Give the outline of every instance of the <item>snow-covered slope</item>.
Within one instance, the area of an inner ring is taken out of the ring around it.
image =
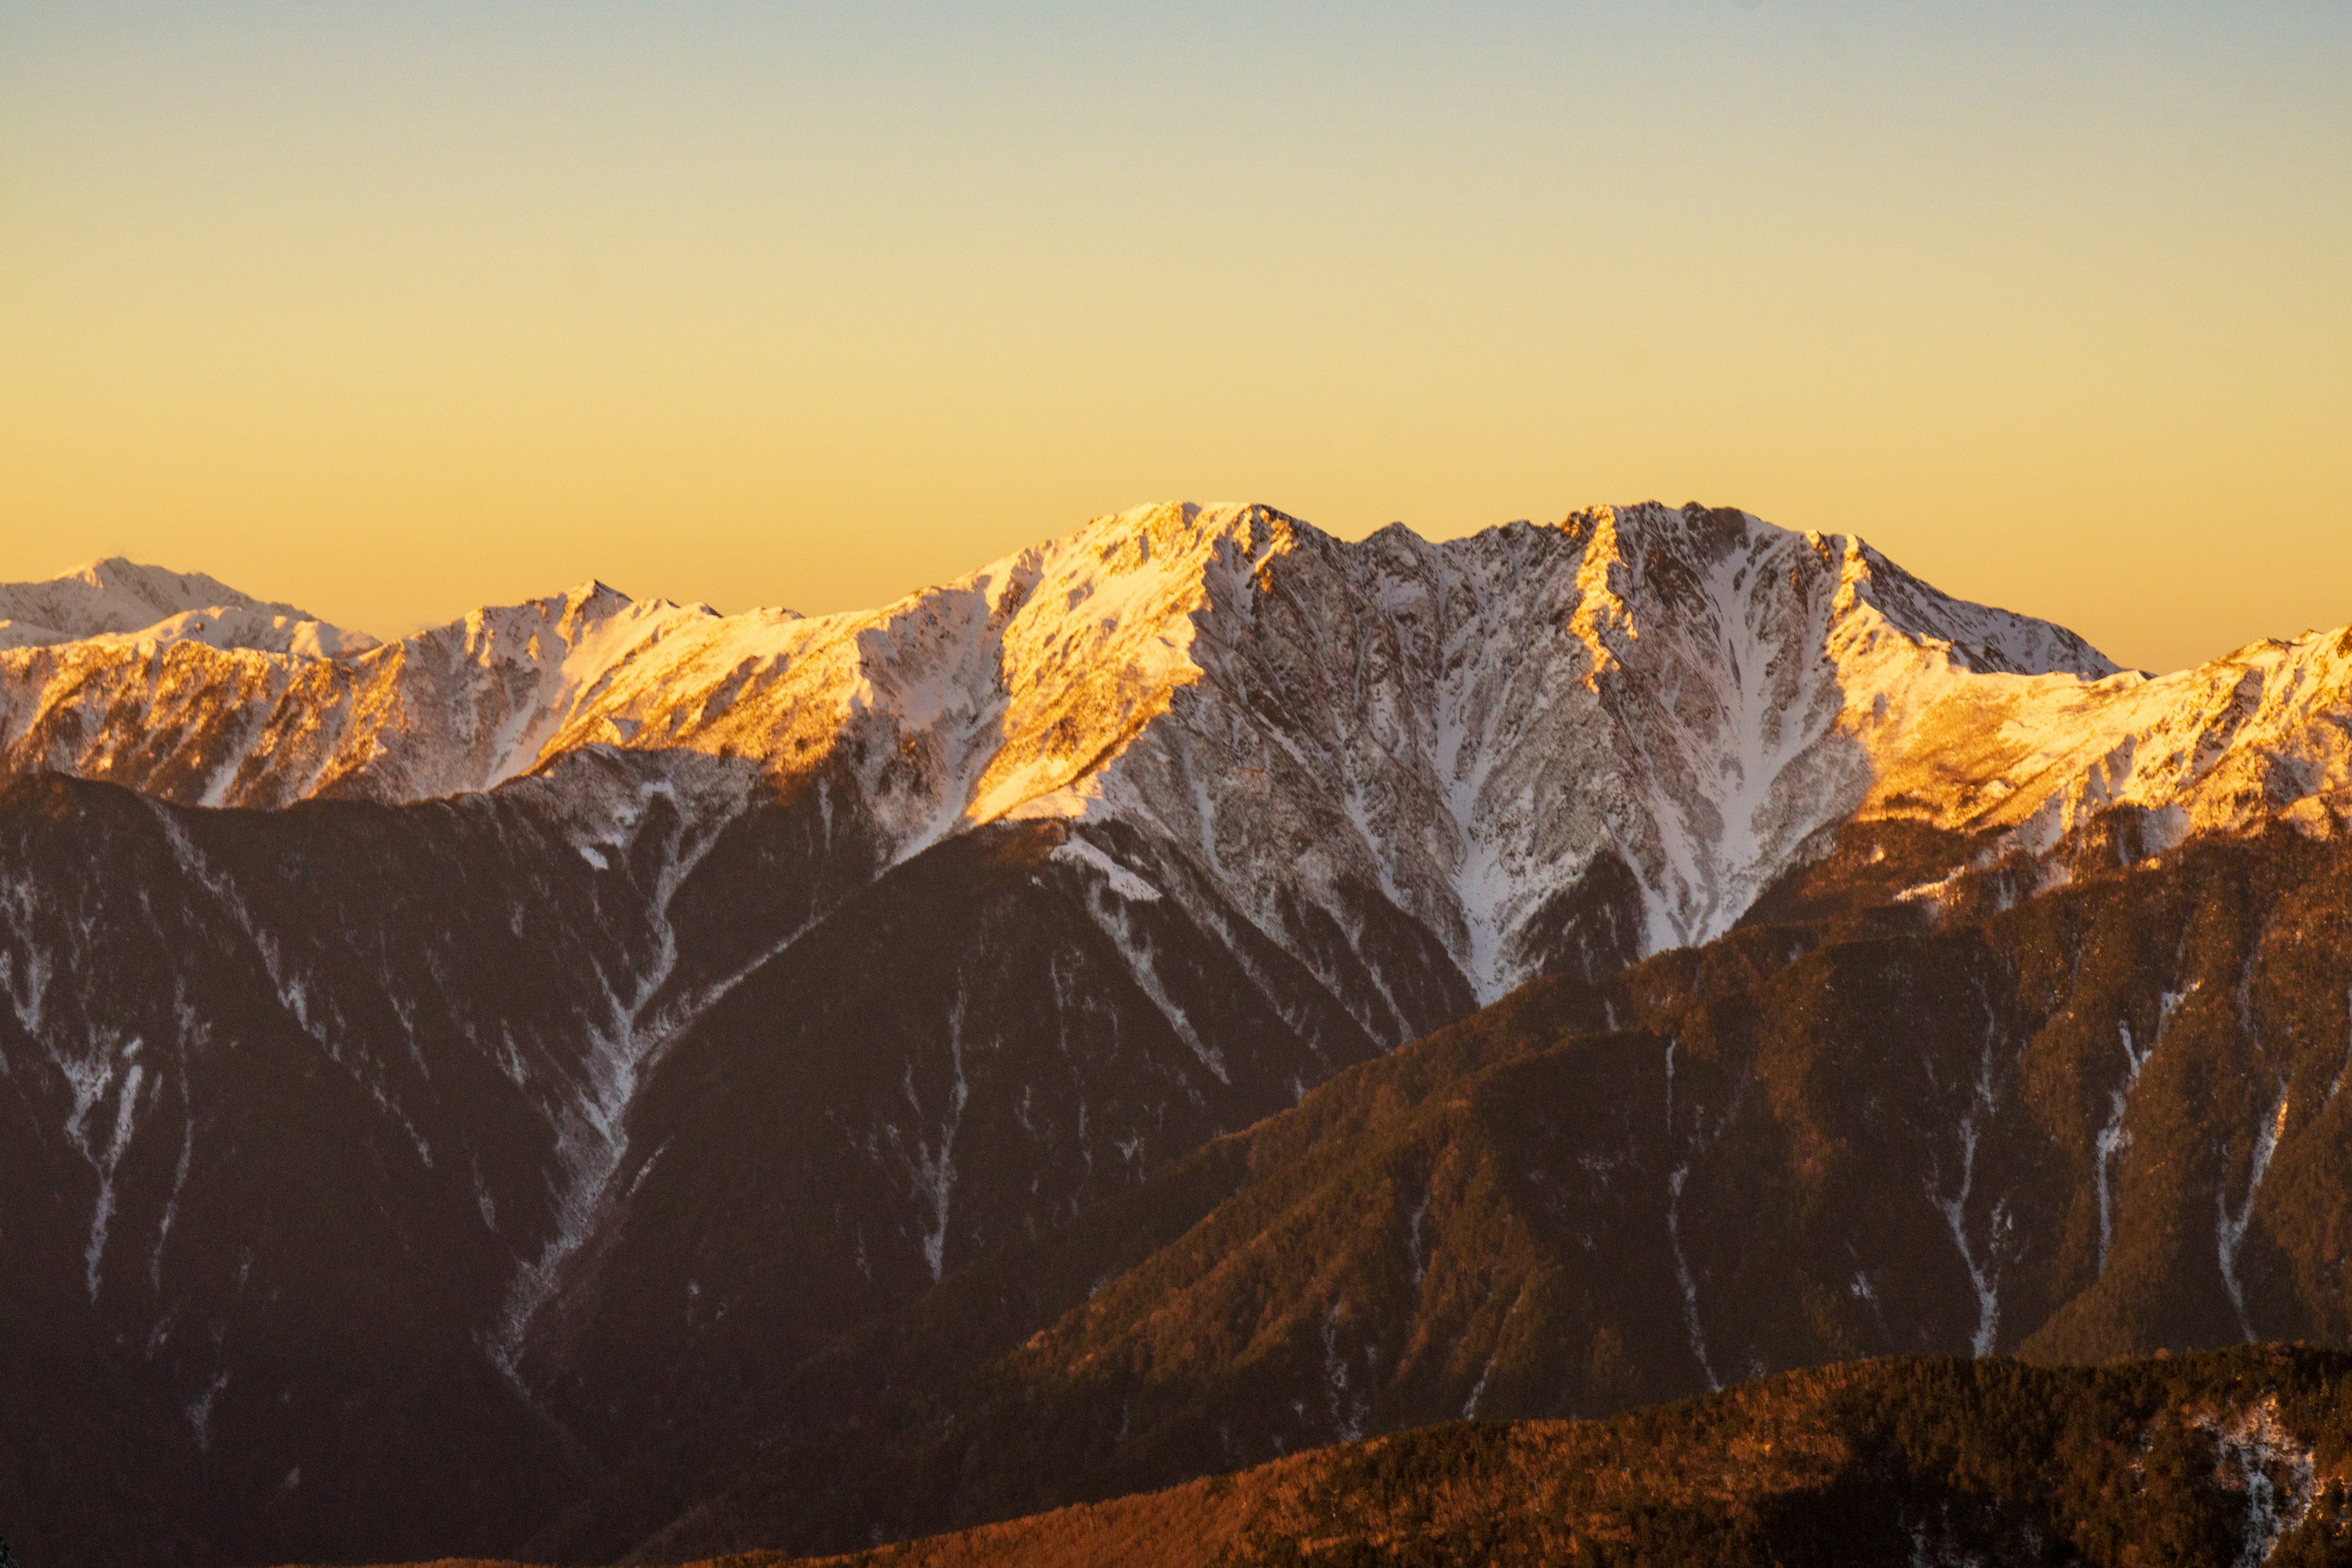
[[[105,638],[153,647],[190,638],[217,648],[247,648],[318,658],[345,657],[376,646],[373,637],[325,624],[289,605],[257,601],[205,574],[175,573],[116,558],[99,560],[56,579],[0,584],[0,650]]]
[[[2352,627],[2286,641],[2259,641],[2200,667],[2154,678],[2129,671],[2095,681],[1984,679],[1958,684],[1921,712],[1909,744],[1883,767],[1864,816],[1925,819],[1945,826],[1999,832],[1992,850],[2058,860],[2096,839],[2125,859],[2159,853],[2195,834],[2242,833],[2278,821],[2316,837],[2333,837],[2352,822]]]
[[[1246,586],[1225,584],[1194,648],[1202,679],[1111,767],[1082,784],[1089,813],[1152,822],[1276,907],[1305,885],[1318,902],[1339,910],[1349,889],[1372,889],[1437,933],[1483,997],[1556,963],[1559,932],[1601,889],[1590,879],[1613,862],[1631,871],[1639,910],[1605,902],[1603,919],[1638,918],[1635,952],[1701,941],[1728,928],[1763,888],[1799,862],[1815,833],[1855,809],[1920,709],[1983,668],[2104,677],[2114,667],[2071,633],[1939,595],[1853,541],[1790,533],[1738,512],[1650,506],[1580,512],[1556,528],[1518,524],[1438,545],[1395,527],[1351,546],[1267,512],[1248,546],[1273,563]]]
[[[1474,994],[1490,998],[1574,949],[1614,942],[1634,952],[1705,941],[1856,812],[2018,830],[2029,848],[2053,843],[2084,813],[2126,800],[2162,816],[2173,834],[2254,817],[2333,821],[2347,773],[2340,644],[2325,638],[2250,651],[2160,681],[2120,672],[2094,648],[2054,625],[1948,598],[1852,538],[1796,534],[1734,510],[1602,507],[1550,527],[1520,523],[1438,543],[1398,527],[1344,542],[1267,507],[1162,505],[1097,520],[880,610],[803,618],[780,610],[722,616],[590,584],[562,596],[497,609],[353,657],[265,638],[164,635],[218,609],[120,634],[0,652],[0,761],[131,784],[189,804],[272,805],[339,795],[397,802],[484,789],[592,745],[671,749],[757,761],[782,791],[811,787],[868,824],[880,866],[1005,817],[1059,816],[1135,830],[1129,871],[1150,881],[1154,861],[1184,860],[1297,952],[1328,940],[1360,950],[1369,928],[1401,919],[1430,934]],[[237,599],[211,581],[102,565],[87,575],[10,591],[20,617],[111,632],[149,607]]]

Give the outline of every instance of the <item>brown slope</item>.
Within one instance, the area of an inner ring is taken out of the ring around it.
[[[2352,852],[2278,833],[2192,848],[2012,907],[1923,930],[1813,944],[1843,927],[1761,927],[1641,966],[1594,1000],[1622,1026],[1559,1037],[1555,1024],[1465,1060],[1458,1029],[1355,1071],[1251,1136],[1248,1180],[1182,1237],[1022,1346],[854,1435],[789,1454],[651,1544],[652,1554],[892,1533],[1138,1489],[1341,1437],[1459,1415],[1570,1415],[1703,1389],[1708,1381],[1886,1352],[1987,1348],[2086,1358],[2270,1335],[2345,1338],[2342,1273],[2352,1129],[2333,1093],[2347,1063]],[[1307,1131],[1339,1105],[1383,1105],[1324,1143]],[[2134,1078],[2123,1035],[2155,1044]]]
[[[1788,1373],[1699,1398],[1588,1421],[1456,1422],[1299,1455],[1236,1473],[822,1560],[835,1568],[1239,1568],[1258,1564],[1672,1568],[1987,1562],[2151,1568],[2240,1563],[2305,1568],[2352,1561],[2352,1356],[2303,1347],[2262,1346],[2089,1368],[2050,1368],[2008,1359],[1894,1358]],[[816,1562],[761,1552],[699,1561],[693,1568],[778,1568]]]
[[[2013,1362],[1885,1361],[1789,1374],[1695,1401],[1591,1422],[1450,1425],[1306,1455],[1234,1475],[832,1560],[873,1568],[1069,1568],[1265,1564],[1615,1564],[1632,1568],[1983,1561],[2101,1564],[2326,1563],[2352,1557],[2352,1361],[2339,1354],[2264,1348],[2090,1370],[2039,1368]]]
[[[1352,1135],[1477,1064],[1518,1055],[1571,1026],[1599,1027],[1603,1001],[1588,985],[1564,981],[1538,983],[1402,1052],[1353,1067],[1296,1109],[1211,1142],[1137,1185],[1108,1189],[1057,1229],[978,1258],[906,1306],[860,1327],[792,1370],[781,1384],[747,1379],[716,1403],[696,1406],[698,1421],[677,1432],[654,1435],[622,1461],[614,1478],[535,1542],[535,1549],[561,1562],[618,1554],[710,1490],[735,1439],[715,1444],[712,1431],[748,1422],[765,1446],[810,1445],[848,1428],[888,1422],[893,1408],[912,1401],[936,1410],[939,1395],[1189,1230],[1229,1197],[1261,1177],[1288,1180],[1288,1164],[1320,1148],[1341,1146]],[[835,1495],[809,1513],[810,1524],[862,1535],[867,1528],[859,1488],[826,1480]]]
[[[1075,856],[1058,822],[963,835],[883,875],[870,825],[838,795],[746,791],[729,763],[593,751],[494,793],[403,806],[317,802],[281,811],[192,811],[57,776],[8,782],[0,802],[0,1220],[16,1284],[0,1314],[0,1358],[33,1462],[0,1464],[0,1513],[86,1521],[39,1544],[47,1562],[250,1560],[268,1553],[511,1548],[578,1498],[593,1468],[651,1452],[681,1493],[621,1539],[625,1546],[744,1460],[735,1405],[773,1406],[782,1373],[839,1333],[929,1292],[935,1276],[1036,1236],[1379,1048],[1330,989],[1365,986],[1362,952],[1441,1012],[1467,1006],[1467,990],[1435,941],[1367,888],[1324,947],[1311,910],[1295,931],[1322,972],[1265,938],[1181,858],[1108,827]],[[187,1531],[167,1552],[139,1521],[162,1515]],[[1118,894],[1139,870],[1166,890],[1156,900]],[[548,1258],[555,1291],[542,1300],[520,1289]]]
[[[518,1280],[549,1248],[579,1187],[571,1172],[626,998],[642,990],[647,1016],[695,994],[836,897],[835,878],[870,879],[849,815],[765,797],[750,800],[707,847],[678,803],[699,788],[688,769],[607,752],[568,760],[562,780],[402,807],[320,802],[277,812],[181,810],[109,786],[47,776],[0,784],[0,1235],[10,1282],[0,1297],[0,1381],[9,1389],[10,1453],[0,1464],[0,1520],[79,1521],[20,1532],[47,1563],[252,1561],[269,1554],[513,1548],[585,1486],[593,1460],[515,1381],[504,1363]],[[159,1517],[180,1532],[168,1549],[144,1522]],[[680,886],[682,855],[708,848]]]
[[[978,1258],[1023,1247],[1175,1164],[1202,1142],[1290,1105],[1304,1086],[1380,1049],[1309,972],[1175,863],[1150,861],[1145,845],[1108,839],[1171,889],[1170,896],[1118,905],[1094,868],[1066,854],[1066,826],[1037,822],[959,837],[896,868],[744,980],[667,1047],[630,1117],[631,1154],[614,1184],[620,1196],[535,1329],[523,1375],[628,1477],[604,1509],[589,1509],[551,1540],[573,1551],[620,1550],[667,1518],[646,1503],[667,1497],[672,1512],[699,1495],[712,1466],[740,1463],[746,1438],[805,1403],[785,1382],[797,1365],[869,1319],[904,1309]],[[1195,1031],[1186,1039],[1143,985],[1147,976]],[[1212,937],[1193,912],[1205,906],[1220,926]]]
[[[364,940],[376,930],[342,901],[373,881],[375,921],[416,927],[415,904],[432,900],[441,929],[526,975],[531,954],[498,949],[506,903],[448,898],[443,853],[468,867],[475,888],[493,891],[501,835],[534,831],[514,803],[431,811],[404,837],[371,812],[322,808],[289,816],[267,849],[241,840],[245,823],[225,816],[181,826],[127,792],[46,778],[12,783],[0,799],[0,863],[6,885],[0,955],[9,991],[0,1017],[0,1217],[9,1285],[0,1295],[0,1363],[15,1464],[0,1466],[0,1512],[34,1562],[229,1562],[362,1541],[512,1540],[548,1495],[583,1480],[566,1445],[483,1357],[477,1337],[503,1288],[514,1241],[530,1235],[535,1113],[491,1062],[425,1027],[412,1037],[371,1027],[360,1008],[392,1009],[431,981],[421,954]],[[276,900],[299,909],[274,951],[333,1047],[309,1033],[236,911]],[[539,962],[559,965],[583,950],[543,928]],[[542,1071],[562,1066],[521,1029],[517,1048]],[[610,929],[586,949],[610,960],[630,933]],[[504,1233],[485,1222],[489,1193],[502,1200]],[[384,869],[405,856],[424,861],[404,878]]]

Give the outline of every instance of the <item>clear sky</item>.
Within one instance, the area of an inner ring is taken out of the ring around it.
[[[2352,621],[2352,5],[1823,3],[1092,5],[13,3],[0,7],[0,580],[47,575],[105,552],[195,569],[383,635],[598,576],[638,595],[822,610],[874,603],[1143,500],[1262,499],[1349,536],[1398,518],[1435,537],[1609,500],[1738,504],[1790,526],[1859,532],[1946,589],[2064,620],[2127,662],[2169,668],[2263,636]]]

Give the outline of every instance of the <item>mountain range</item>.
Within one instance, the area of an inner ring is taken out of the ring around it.
[[[1787,531],[1737,510],[1634,505],[1432,543],[1398,526],[1348,542],[1266,507],[1167,505],[1116,515],[873,612],[812,616],[635,601],[598,584],[382,644],[214,582],[110,560],[51,583],[0,585],[0,1522],[28,1563],[226,1563],[501,1552],[581,1562],[765,1547],[826,1552],[1142,1490],[1448,1418],[1597,1416],[1789,1369],[1920,1352],[2083,1362],[2242,1341],[2347,1338],[2347,1138],[2335,1101],[2352,1053],[2352,630],[2258,644],[2165,677],[2124,670],[2063,627],[1944,596],[1855,539]]]

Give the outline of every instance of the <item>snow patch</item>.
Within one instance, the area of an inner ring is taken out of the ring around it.
[[[63,1130],[68,1145],[91,1167],[99,1181],[84,1255],[86,1289],[94,1304],[100,1292],[102,1260],[117,1202],[114,1182],[115,1173],[133,1134],[147,1068],[137,1058],[142,1043],[137,1037],[123,1042],[110,1037],[80,1055],[52,1054],[49,1058],[68,1087],[72,1104]],[[102,1144],[93,1136],[92,1119],[112,1094],[112,1122]]]
[[[2099,1226],[2096,1278],[2105,1276],[2112,1238],[2112,1167],[2130,1139],[2124,1123],[2131,1097],[2146,1064],[2163,1037],[2163,1023],[2178,1002],[2168,995],[2168,1005],[2164,1010],[2156,1034],[2146,1047],[2137,1047],[2128,1020],[2119,1021],[2118,1028],[2126,1061],[2125,1081],[2110,1093],[2110,1115],[2096,1138],[2094,1173]]]
[[[963,1026],[966,1000],[961,988],[948,1016],[948,1044],[953,1080],[940,1121],[937,1143],[918,1139],[911,1160],[916,1194],[930,1210],[920,1246],[934,1283],[942,1279],[950,1203],[956,1174],[952,1149],[970,1092],[964,1064]],[[919,1118],[924,1113],[913,1082],[913,1062],[908,1061],[903,1092]]]
[[[1222,1052],[1204,1039],[1160,977],[1153,949],[1148,936],[1138,932],[1131,924],[1127,901],[1117,902],[1089,895],[1084,906],[1126,961],[1131,977],[1184,1045],[1221,1084],[1231,1083]]]
[[[1362,1438],[1370,1415],[1370,1394],[1369,1388],[1360,1391],[1351,1388],[1350,1371],[1338,1343],[1338,1323],[1342,1303],[1335,1301],[1327,1312],[1321,1333],[1328,1412],[1332,1430],[1340,1442],[1352,1442]]]
[[[184,1406],[184,1413],[199,1452],[209,1453],[212,1440],[211,1424],[214,1408],[219,1396],[228,1383],[228,1374],[225,1370],[216,1373],[203,1393]]]
[[[2234,1568],[2256,1568],[2269,1561],[2282,1541],[2304,1524],[2316,1496],[2315,1452],[2284,1426],[2275,1394],[2259,1403],[2238,1410],[2225,1421],[2208,1415],[2191,1422],[2215,1437],[2223,1485],[2246,1496],[2247,1512]]]
[[[1083,837],[1072,835],[1052,851],[1049,858],[1087,868],[1099,874],[1116,894],[1131,902],[1153,902],[1163,898],[1160,889]]]
[[[2257,1196],[2284,1130],[2290,1107],[2289,1095],[2284,1087],[2259,1128],[2242,1201],[2233,1208],[2230,1202],[2228,1173],[2225,1166],[2217,1193],[2217,1254],[2221,1279],[2247,1343],[2255,1342],[2257,1335],[2245,1303],[2238,1270],[2241,1255]]]
[[[1707,1352],[1696,1283],[1685,1252],[1679,1225],[1679,1207],[1690,1168],[1687,1162],[1669,1173],[1667,1184],[1669,1198],[1666,1219],[1670,1253],[1683,1300],[1685,1323],[1691,1349],[1711,1392],[1723,1386],[1712,1365]]]
[[[1971,1339],[1971,1353],[1979,1359],[1994,1353],[1999,1322],[1999,1245],[2011,1226],[2006,1199],[1996,1202],[1990,1217],[1982,1257],[1969,1237],[1967,1211],[1973,1190],[1979,1138],[1979,1116],[1990,1117],[1994,1110],[1992,1048],[1997,1025],[1989,1007],[1986,1037],[1969,1107],[1960,1121],[1961,1168],[1958,1188],[1948,1198],[1942,1194],[1940,1175],[1932,1160],[1927,1194],[1946,1221],[1976,1296],[1977,1321]]]
[[[614,1197],[614,1184],[625,1163],[628,1142],[626,1121],[650,1059],[696,1013],[704,997],[656,1013],[654,1006],[678,964],[679,950],[670,909],[683,886],[745,803],[737,781],[721,781],[698,793],[682,775],[640,781],[621,812],[630,832],[650,820],[653,802],[663,799],[673,810],[656,845],[652,885],[646,891],[646,916],[656,940],[655,954],[644,971],[615,987],[612,978],[599,974],[604,1016],[585,1022],[584,1077],[556,1118],[555,1226],[538,1258],[520,1268],[501,1313],[492,1354],[511,1377],[532,1318],[556,1286],[562,1266],[583,1243]]]

